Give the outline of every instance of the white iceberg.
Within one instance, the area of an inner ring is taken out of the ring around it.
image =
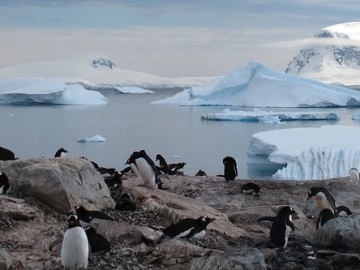
[[[80,139],[77,140],[77,142],[105,142],[106,140],[103,136],[99,135],[96,135],[92,137],[85,137],[85,136],[80,138]]]
[[[268,122],[272,117],[275,121],[278,118],[279,122],[290,121],[296,121],[313,120],[311,121],[320,120],[339,120],[340,118],[336,113],[315,111],[309,111],[287,112],[281,112],[265,111],[257,109],[251,111],[235,110],[225,109],[220,113],[210,113],[201,115],[202,120],[228,121],[233,121],[256,122]]]
[[[115,91],[116,93],[125,94],[152,94],[155,92],[150,90],[149,90],[139,87],[132,86],[128,86],[124,87],[117,86],[115,87]]]
[[[286,166],[278,171],[273,175],[273,179],[290,180],[315,180],[349,176],[350,168],[360,168],[360,146],[358,142],[360,135],[360,127],[337,125],[331,125],[314,128],[296,128],[266,131],[253,134],[248,151],[249,157],[262,156],[267,157],[270,162]]]
[[[0,81],[0,104],[24,104],[28,105],[39,104],[50,104],[75,105],[84,104],[82,105],[91,104],[108,104],[109,102],[100,92],[87,90],[80,85],[75,84],[73,85],[68,85],[64,82],[58,79],[47,79],[38,77],[34,78],[24,78],[14,78]]]
[[[352,89],[326,84],[319,81],[304,78],[272,70],[258,63],[250,63],[247,67],[238,69],[226,76],[217,78],[209,82],[199,86],[194,86],[175,95],[166,99],[153,102],[155,104],[173,104],[194,106],[195,105],[220,105],[231,106],[254,107],[335,107],[360,106],[360,92]]]

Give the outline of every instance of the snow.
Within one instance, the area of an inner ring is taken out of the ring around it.
[[[248,151],[249,156],[266,156],[270,162],[278,164],[286,164],[286,167],[277,171],[273,176],[274,179],[285,180],[315,180],[349,176],[349,170],[352,168],[360,168],[360,146],[358,142],[360,134],[360,127],[337,125],[326,125],[316,128],[295,128],[266,131],[253,134]]]
[[[327,32],[332,34],[333,38],[347,39],[360,40],[360,30],[359,32],[360,26],[360,22],[348,22],[346,23],[336,24],[324,28],[317,34],[321,34],[323,32]]]
[[[115,92],[122,94],[151,94],[155,92],[153,91],[139,87],[134,87],[136,86],[130,87],[132,86],[125,87],[121,87],[117,86],[116,88],[115,86]]]
[[[0,104],[53,104],[70,105],[89,104],[93,105],[98,104],[108,104],[109,102],[101,93],[87,90],[80,85],[67,85],[64,81],[57,79],[47,79],[39,77],[26,77],[22,78],[13,78],[1,81],[0,82]]]
[[[106,140],[103,136],[99,135],[96,135],[92,137],[85,137],[85,136],[80,138],[80,139],[77,140],[77,142],[105,142]]]
[[[339,116],[335,113],[322,112],[316,111],[309,111],[287,112],[282,112],[264,111],[259,109],[255,109],[251,111],[235,110],[225,109],[220,113],[213,113],[203,114],[201,117],[202,120],[231,121],[257,122],[272,123],[280,123],[286,121],[294,121],[298,120],[302,121],[307,120],[340,120]]]
[[[219,105],[249,107],[333,107],[360,106],[360,92],[355,90],[333,85],[329,85],[315,80],[307,79],[301,77],[272,70],[259,63],[249,63],[246,67],[240,68],[229,74],[198,86],[194,86],[179,93],[171,97],[153,102],[155,104],[173,104],[193,106],[212,106]]]

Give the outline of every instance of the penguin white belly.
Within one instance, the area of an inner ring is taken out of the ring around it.
[[[155,173],[153,169],[144,158],[140,158],[136,160],[136,164],[143,180],[145,184],[146,185],[151,188],[156,189],[157,189],[157,186],[155,181],[156,177]]]
[[[131,163],[130,166],[133,171],[137,177],[141,177],[141,175],[138,169],[135,164]]]
[[[320,193],[319,192],[316,196],[316,200],[318,207],[320,210],[321,211],[325,209],[329,209],[330,210],[334,213],[333,207],[332,206],[329,202],[325,195],[326,194]]]
[[[203,230],[199,232],[195,234],[194,234],[193,238],[203,238],[205,236],[206,232],[206,230]]]
[[[288,243],[288,239],[291,231],[292,230],[290,226],[286,225],[285,234],[285,242],[283,248],[287,248],[286,247]]]
[[[61,259],[62,263],[65,268],[77,269],[82,268],[87,268],[88,263],[89,251],[89,246],[87,237],[85,232],[83,228],[79,227],[75,227],[73,228],[67,229],[64,235],[61,252]]]
[[[191,228],[179,234],[174,238],[176,239],[181,238],[186,236],[190,233],[193,228],[192,226]]]

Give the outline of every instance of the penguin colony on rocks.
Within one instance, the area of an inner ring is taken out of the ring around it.
[[[115,209],[121,211],[136,211],[137,207],[129,193],[122,194],[122,176],[131,170],[143,180],[145,186],[152,189],[162,189],[161,174],[175,175],[182,174],[181,170],[187,164],[183,162],[168,164],[163,156],[159,154],[155,157],[159,165],[158,167],[143,149],[132,153],[124,165],[130,165],[121,171],[111,168],[100,167],[97,163],[90,161],[96,170],[103,175],[106,183],[116,203]],[[69,215],[67,228],[63,235],[61,253],[61,261],[65,269],[74,269],[87,268],[90,253],[103,250],[107,252],[111,250],[110,242],[102,235],[97,233],[91,225],[91,221],[96,218],[114,221],[112,217],[100,211],[88,210],[80,205],[74,208],[76,213]],[[278,210],[276,215],[261,217],[257,221],[268,221],[272,222],[270,230],[270,242],[277,247],[284,249],[288,246],[290,233],[296,231],[293,221],[293,215],[297,215],[292,206],[284,206]],[[186,218],[164,228],[152,228],[162,232],[164,238],[187,239],[205,237],[207,226],[216,219],[204,215],[197,218]],[[322,187],[312,187],[308,192],[307,200],[315,198],[320,213],[317,221],[316,230],[324,225],[327,221],[344,213],[348,215],[353,214],[347,206],[336,206],[335,200],[328,190]],[[224,174],[217,176],[224,177],[227,182],[237,179],[238,173],[236,160],[230,156],[223,158]],[[249,182],[240,187],[242,193],[255,196],[260,199],[261,187],[253,182]],[[15,160],[15,154],[8,149],[0,147],[0,160]],[[9,182],[6,174],[0,172],[0,191],[4,193],[9,189]],[[359,171],[352,167],[349,172],[350,180],[359,181]],[[55,153],[55,158],[65,157],[67,149],[61,148]],[[199,170],[195,176],[207,177],[205,170]],[[55,240],[50,246],[56,245]]]

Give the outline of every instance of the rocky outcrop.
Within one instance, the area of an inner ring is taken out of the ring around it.
[[[17,194],[22,194],[22,196],[32,196],[42,201],[58,212],[67,213],[74,211],[75,205],[83,205],[88,209],[101,209],[114,207],[114,202],[110,195],[109,189],[105,183],[103,178],[95,169],[89,161],[79,158],[74,158],[70,159],[66,158],[42,158],[36,159],[8,161],[0,162],[0,171],[4,172],[8,177],[10,186],[10,193]]]

